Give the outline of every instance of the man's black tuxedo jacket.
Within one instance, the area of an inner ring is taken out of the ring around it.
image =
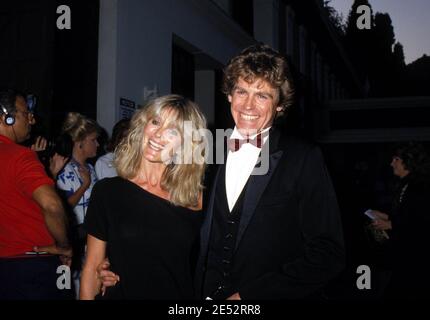
[[[344,268],[344,248],[342,227],[335,193],[319,147],[292,137],[284,136],[277,130],[272,130],[269,137],[270,163],[268,174],[262,175],[251,175],[248,182],[242,210],[232,268],[233,286],[243,299],[291,299],[308,297],[318,291]],[[214,196],[216,191],[212,188],[201,232],[200,255],[196,272],[196,290],[201,296],[205,272],[214,211]],[[216,187],[220,169],[213,184]]]

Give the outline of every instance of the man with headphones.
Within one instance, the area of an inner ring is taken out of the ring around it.
[[[66,297],[69,290],[64,291],[57,287],[58,278],[57,267],[64,263],[69,263],[72,254],[67,237],[66,227],[67,219],[61,200],[54,188],[54,183],[47,175],[35,152],[29,148],[18,145],[29,137],[31,127],[35,122],[32,114],[29,110],[24,95],[9,89],[0,91],[0,240],[0,300],[9,299],[60,299]]]

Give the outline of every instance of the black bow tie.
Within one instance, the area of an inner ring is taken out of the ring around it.
[[[253,145],[258,148],[262,148],[262,135],[260,132],[256,137],[252,138],[240,139],[228,139],[228,147],[230,151],[235,152],[239,150],[244,144],[249,143]]]

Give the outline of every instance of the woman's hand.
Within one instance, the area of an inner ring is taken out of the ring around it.
[[[240,294],[238,292],[234,294],[227,298],[226,300],[241,300]]]
[[[389,216],[387,214],[377,210],[373,210],[372,208],[372,213],[378,218],[376,219],[385,220],[389,220]]]
[[[392,228],[392,224],[390,220],[380,219],[375,219],[372,224],[375,229],[380,230],[391,230]]]
[[[91,183],[91,176],[90,172],[87,168],[86,166],[80,166],[78,170],[82,180],[82,186],[84,186],[86,190],[87,189],[90,187]]]

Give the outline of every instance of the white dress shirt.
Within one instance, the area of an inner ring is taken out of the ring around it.
[[[226,192],[230,213],[233,209],[235,204],[248,180],[257,162],[261,149],[249,143],[244,143],[240,149],[234,152],[229,150],[228,152],[226,164],[225,181]],[[230,139],[244,139],[244,138],[235,127]],[[269,134],[263,136],[263,144],[268,140]],[[270,127],[263,130],[261,133],[264,133],[270,130]],[[250,137],[252,139],[258,135],[256,134]]]

